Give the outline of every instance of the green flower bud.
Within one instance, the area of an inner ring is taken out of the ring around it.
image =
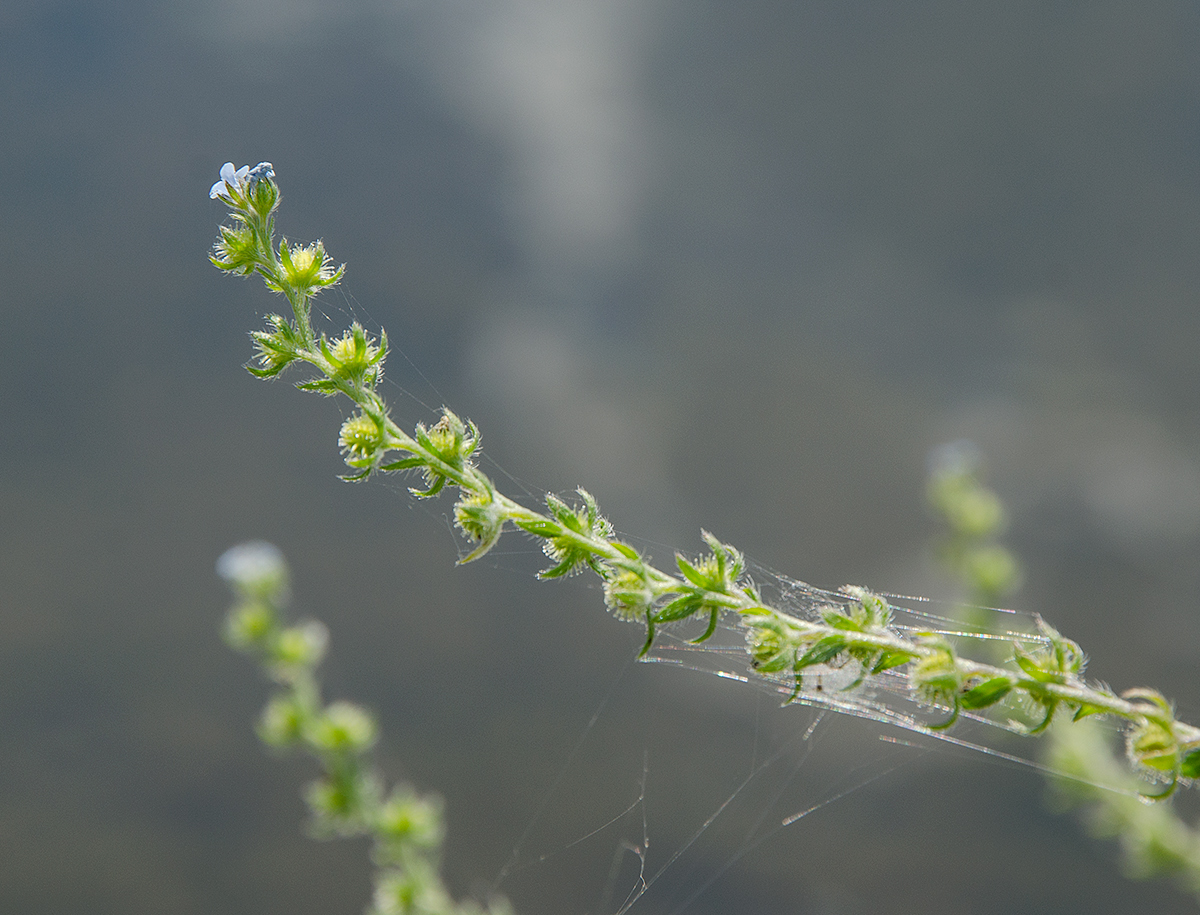
[[[296,743],[301,737],[305,715],[299,704],[291,696],[276,696],[265,707],[257,728],[258,736],[268,745],[278,748],[286,748]]]
[[[454,508],[455,525],[471,540],[479,542],[479,546],[459,563],[466,563],[479,558],[488,552],[498,540],[502,533],[504,524],[508,517],[507,509],[494,499],[490,491],[464,493]]]
[[[442,799],[436,795],[418,796],[409,786],[398,786],[379,809],[375,832],[385,843],[384,854],[392,860],[398,862],[407,856],[408,850],[415,849],[425,852],[438,850],[444,838],[443,805]]]
[[[474,423],[465,423],[449,409],[443,408],[443,417],[432,427],[427,429],[423,424],[418,424],[415,430],[416,441],[437,460],[457,471],[462,471],[471,464],[471,457],[480,445],[480,434]],[[448,479],[434,464],[428,464],[423,468],[427,487],[424,491],[413,489],[409,490],[417,497],[430,497],[439,493]],[[411,465],[407,460],[404,465]]]
[[[959,709],[959,695],[963,687],[963,676],[958,666],[953,649],[948,642],[941,639],[932,639],[928,642],[936,649],[932,654],[916,659],[909,668],[910,684],[921,700],[927,703],[952,706],[953,712],[950,720],[936,727],[942,728],[949,727],[957,717]]]
[[[278,625],[277,615],[274,608],[270,603],[255,600],[236,605],[227,616],[224,629],[224,636],[228,644],[235,649],[243,651],[259,649],[264,646]]]
[[[1038,628],[1046,641],[1044,646],[1034,651],[1028,651],[1019,644],[1014,645],[1014,660],[1024,673],[1039,683],[1065,683],[1068,678],[1080,675],[1086,666],[1087,658],[1076,642],[1063,636],[1039,616],[1037,620]]]
[[[552,494],[547,494],[546,503],[551,515],[558,524],[562,533],[548,532],[544,534],[543,552],[556,564],[551,568],[540,573],[540,578],[554,578],[572,575],[579,571],[586,565],[600,571],[595,562],[595,551],[587,544],[571,535],[582,535],[590,539],[606,541],[613,536],[612,526],[599,512],[598,504],[593,496],[581,487],[578,491],[583,504],[574,508]]]
[[[306,295],[311,295],[322,288],[334,285],[340,280],[344,272],[344,266],[334,268],[332,261],[327,255],[321,241],[317,241],[307,246],[299,245],[291,247],[285,238],[280,244],[279,253],[284,284]]]
[[[356,322],[341,337],[331,343],[322,337],[321,346],[323,354],[332,364],[333,369],[331,375],[332,379],[352,381],[357,385],[370,387],[377,383],[382,373],[382,362],[386,354],[386,334],[378,344],[368,336],[364,328]]]
[[[269,163],[261,163],[249,171],[247,201],[251,209],[262,218],[267,218],[278,206],[280,195],[279,187],[274,180],[274,172]]]
[[[262,259],[256,236],[248,226],[239,221],[237,226],[231,227],[223,225],[219,227],[220,237],[214,245],[214,250],[209,260],[220,269],[236,275],[246,275],[252,272]]]
[[[368,828],[362,813],[377,802],[379,786],[375,778],[354,768],[311,783],[305,792],[305,798],[313,818],[313,831],[318,836],[363,834]]]
[[[1129,730],[1127,737],[1127,751],[1131,760],[1138,765],[1157,773],[1171,773],[1177,771],[1180,761],[1178,740],[1168,722],[1148,719]]]
[[[796,649],[773,627],[761,626],[747,630],[748,649],[755,669],[763,673],[775,673],[794,668],[796,659]]]
[[[822,612],[823,619],[828,623],[840,629],[861,632],[868,632],[884,629],[890,624],[892,617],[892,610],[884,598],[860,586],[849,585],[842,587],[841,591],[855,601],[845,610],[836,606],[827,607]]]
[[[380,450],[384,445],[383,426],[372,417],[361,413],[343,422],[339,436],[339,446],[343,452],[346,465],[357,468],[371,468],[380,457]]]
[[[676,554],[676,562],[680,571],[692,585],[704,591],[726,594],[732,594],[737,588],[745,565],[743,556],[740,551],[729,545],[723,544],[707,531],[701,531],[702,537],[709,546],[712,552],[692,563],[681,554]]]
[[[328,631],[321,622],[312,621],[282,630],[271,649],[269,661],[283,669],[293,668],[314,667],[318,665],[324,656],[328,642]]]
[[[292,362],[296,360],[304,347],[296,329],[289,321],[278,315],[269,315],[267,319],[270,331],[253,331],[251,336],[258,351],[257,356],[258,366],[246,366],[252,375],[262,378],[275,377]]]
[[[449,897],[433,863],[417,859],[407,863],[403,869],[395,869],[382,876],[377,883],[370,915],[433,915],[455,911],[456,907]]]
[[[304,735],[309,745],[319,752],[360,754],[370,748],[377,740],[377,727],[372,717],[360,707],[348,702],[340,701],[329,704],[316,719],[311,722]]]
[[[655,595],[646,577],[644,568],[616,568],[609,566],[603,583],[605,604],[615,617],[624,621],[645,621],[654,603]]]

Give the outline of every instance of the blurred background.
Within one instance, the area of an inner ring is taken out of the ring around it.
[[[248,376],[249,334],[278,303],[257,282],[222,278],[205,258],[225,210],[206,196],[222,162],[273,161],[285,197],[278,229],[296,241],[322,237],[347,278],[320,306],[336,330],[355,317],[394,341],[387,394],[402,425],[430,419],[443,402],[481,424],[489,465],[513,495],[589,487],[620,531],[667,564],[675,548],[697,552],[701,525],[766,566],[830,588],[848,582],[951,601],[956,592],[936,568],[922,490],[929,449],[962,436],[976,441],[1012,514],[1008,541],[1025,561],[1026,583],[1013,605],[1041,613],[1090,652],[1092,673],[1118,688],[1152,685],[1176,700],[1184,720],[1200,720],[1200,374],[1200,60],[1200,9],[1188,2],[831,2],[195,0],[186,4],[28,0],[0,5],[0,221],[5,345],[0,375],[0,911],[19,913],[358,913],[367,900],[366,847],[307,840],[299,791],[313,769],[262,751],[251,731],[267,686],[217,635],[228,597],[212,566],[224,548],[251,537],[275,541],[293,563],[297,609],[331,626],[328,692],[379,711],[386,771],[447,798],[446,874],[458,893],[488,894],[516,847],[519,864],[497,884],[522,913],[612,913],[633,881],[631,845],[649,839],[649,872],[683,851],[634,913],[1189,913],[1196,902],[1167,883],[1124,880],[1115,844],[1089,839],[1073,817],[1048,813],[1039,773],[947,747],[927,754],[880,742],[881,726],[828,718],[803,742],[813,714],[712,676],[633,663],[642,633],[605,615],[594,579],[537,583],[538,551],[515,534],[483,562],[457,569],[449,499],[415,505],[399,482],[344,485],[335,438],[345,407]],[[791,744],[772,769],[690,846],[687,840],[773,749]],[[855,790],[780,831],[762,827],[850,788]],[[568,849],[642,796],[631,816]]]

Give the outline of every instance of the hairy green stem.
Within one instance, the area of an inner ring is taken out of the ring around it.
[[[944,636],[930,632],[907,637],[891,626],[892,609],[884,599],[862,588],[847,588],[818,605],[810,618],[799,618],[767,605],[747,576],[741,552],[705,533],[709,553],[693,561],[677,553],[678,576],[654,567],[633,547],[617,539],[592,497],[581,488],[576,506],[548,494],[546,512],[533,510],[500,493],[473,460],[481,439],[477,428],[443,407],[441,419],[430,429],[419,423],[411,436],[394,422],[377,389],[387,349],[386,335],[375,341],[357,323],[334,340],[312,330],[310,308],[312,296],[341,279],[342,268],[333,269],[320,242],[304,247],[282,243],[276,256],[271,229],[279,195],[272,174],[222,197],[233,209],[234,227],[223,227],[211,261],[230,273],[260,272],[269,288],[288,296],[294,320],[269,315],[269,330],[254,332],[258,363],[247,367],[259,377],[274,377],[294,362],[309,363],[318,376],[298,383],[298,387],[330,396],[344,393],[360,411],[343,424],[340,442],[354,481],[382,472],[420,472],[427,488],[410,490],[418,497],[436,496],[448,484],[459,491],[453,515],[460,531],[478,546],[460,562],[475,560],[491,549],[506,528],[514,527],[536,537],[554,563],[541,577],[561,577],[588,566],[603,579],[607,606],[617,617],[643,622],[648,632],[643,654],[652,647],[656,627],[694,618],[708,623],[698,642],[710,637],[721,615],[731,614],[746,636],[752,667],[762,675],[789,684],[798,697],[806,668],[858,664],[855,686],[890,670],[903,670],[911,697],[928,707],[949,711],[948,728],[962,710],[983,709],[1013,693],[1022,695],[1045,715],[1032,732],[1042,731],[1062,708],[1080,717],[1102,714],[1125,720],[1128,752],[1139,770],[1165,786],[1160,796],[1200,774],[1200,728],[1178,721],[1165,697],[1145,688],[1119,695],[1082,677],[1085,660],[1079,646],[1039,619],[1039,633],[1017,641],[1008,667],[964,659]]]

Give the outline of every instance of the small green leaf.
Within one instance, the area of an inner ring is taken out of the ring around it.
[[[655,632],[654,627],[654,621],[652,613],[647,612],[646,620],[647,628],[647,632],[646,639],[638,655],[639,659],[645,657],[652,647]]]
[[[846,631],[863,632],[864,628],[860,621],[854,619],[835,609],[827,609],[822,614],[824,621],[832,627]]]
[[[1047,670],[1039,665],[1035,659],[1021,652],[1017,652],[1014,659],[1018,666],[1030,677],[1040,683],[1060,683],[1064,681],[1062,675],[1056,672]]]
[[[795,667],[797,671],[809,666],[826,663],[837,657],[847,646],[847,640],[841,635],[829,635],[816,642],[802,657],[797,660]]]
[[[552,579],[567,576],[577,568],[578,563],[572,558],[568,557],[549,569],[544,570],[538,573],[539,579]]]
[[[561,526],[551,521],[539,518],[532,520],[515,520],[516,525],[523,530],[538,537],[548,538],[561,535],[564,532]]]
[[[1013,688],[1013,684],[1009,678],[1001,676],[987,680],[966,691],[959,699],[960,704],[967,709],[977,709],[989,706],[999,701]]]
[[[274,377],[282,372],[292,360],[288,359],[287,361],[273,361],[263,368],[257,368],[250,364],[245,365],[248,372],[257,377],[263,379]]]
[[[900,651],[893,651],[889,650],[881,653],[872,668],[870,673],[875,674],[900,666],[912,660],[913,655]]]
[[[1079,705],[1073,717],[1074,722],[1090,716],[1100,714],[1106,714],[1109,710],[1101,707],[1084,703]]]
[[[689,593],[680,596],[667,604],[654,614],[653,621],[658,624],[677,621],[687,618],[702,608],[704,603],[700,595]]]
[[[1185,754],[1180,765],[1180,774],[1184,777],[1193,779],[1200,778],[1200,749],[1195,749]]]
[[[337,382],[328,378],[318,378],[307,381],[295,383],[297,388],[305,391],[319,393],[325,396],[332,396],[340,392]]]
[[[704,633],[696,639],[691,640],[691,644],[698,644],[702,643],[712,636],[715,631],[717,625],[719,614],[719,608],[713,607],[711,611],[708,625]]]
[[[1045,731],[1051,723],[1057,710],[1058,704],[1058,700],[1041,700],[1047,712],[1042,721],[1037,725],[1027,731],[1027,735],[1036,735]]]
[[[782,652],[767,660],[762,662],[753,659],[752,664],[753,668],[762,673],[775,673],[780,672],[793,666],[792,658],[788,657],[788,653]]]
[[[420,457],[414,456],[385,464],[380,467],[381,470],[388,471],[399,471],[424,466],[426,462]]]
[[[437,475],[426,490],[420,490],[414,487],[410,487],[409,491],[414,497],[421,498],[429,498],[437,495],[444,487],[446,480],[445,476]]]
[[[707,579],[707,577],[681,554],[676,554],[676,563],[682,575],[692,584],[699,588],[708,589],[710,583]]]

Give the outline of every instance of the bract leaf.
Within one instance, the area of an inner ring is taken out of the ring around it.
[[[1001,676],[989,679],[968,690],[960,697],[959,701],[963,708],[970,709],[984,708],[993,704],[1003,698],[1013,687],[1013,683],[1009,678]]]

